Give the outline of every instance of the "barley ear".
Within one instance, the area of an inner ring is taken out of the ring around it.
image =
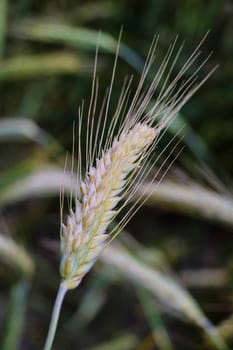
[[[200,68],[195,68],[189,79],[185,79],[187,71],[193,64],[199,55],[200,44],[176,75],[173,70],[182,48],[178,48],[175,54],[176,40],[170,47],[149,86],[145,83],[154,61],[158,37],[153,42],[134,96],[130,98],[130,91],[132,79],[126,80],[123,85],[114,116],[110,117],[109,108],[111,101],[111,94],[114,84],[119,46],[117,46],[110,86],[98,115],[96,116],[98,93],[98,81],[96,77],[97,55],[95,62],[91,96],[87,115],[83,121],[83,104],[79,110],[78,135],[78,159],[77,172],[74,171],[74,163],[72,159],[72,173],[77,180],[75,186],[71,185],[71,193],[69,203],[69,214],[64,222],[63,213],[64,195],[60,196],[61,210],[61,253],[60,272],[62,279],[56,300],[48,334],[44,350],[50,350],[52,345],[63,299],[67,291],[77,287],[93,265],[102,251],[113,238],[119,233],[126,223],[140,206],[137,200],[132,206],[114,229],[109,229],[111,223],[135,194],[135,186],[139,186],[150,171],[151,167],[147,161],[157,144],[161,136],[182,107],[205,81],[212,72],[196,84],[197,74]],[[85,148],[82,148],[81,136],[82,130],[85,130]],[[84,175],[82,177],[82,164],[85,164]],[[171,84],[169,80],[170,76],[175,76]],[[160,94],[156,92],[161,85]],[[157,100],[152,99],[157,94]],[[95,117],[99,121],[95,124]]]

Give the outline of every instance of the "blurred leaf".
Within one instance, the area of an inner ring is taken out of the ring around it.
[[[2,58],[4,54],[5,48],[6,27],[7,23],[8,9],[8,0],[0,0],[0,58]]]
[[[26,251],[25,249],[15,242],[11,238],[4,235],[0,233],[0,260],[3,264],[9,268],[11,268],[17,272],[19,274],[25,277],[30,277],[32,274],[34,270],[34,263],[31,257]]]
[[[0,175],[0,187],[1,195],[6,192],[10,191],[10,187],[13,186],[19,182],[22,181],[36,171],[37,171],[38,167],[40,167],[40,163],[35,164],[35,160],[29,159],[31,160],[27,160],[16,165],[11,167],[5,171],[2,171]],[[10,200],[9,201],[9,202],[14,201],[14,196],[12,195]],[[4,202],[4,198],[0,196],[0,203],[2,198],[2,203]],[[7,202],[7,197],[6,200]],[[18,200],[20,199],[19,197]]]
[[[145,203],[147,205],[153,207],[157,207],[157,206],[173,211],[195,217],[202,218],[215,222],[221,223],[230,227],[233,227],[233,201],[231,197],[208,189],[193,182],[187,183],[184,184],[172,181],[164,181],[160,183],[155,183],[151,186],[147,183],[145,183],[141,186],[137,188],[137,196],[143,199],[148,198]]]
[[[142,288],[143,287],[138,287],[137,289],[140,302],[144,312],[146,319],[147,319],[150,326],[155,343],[160,350],[172,350],[173,348],[172,344],[161,316],[152,298],[150,293]]]
[[[222,350],[227,348],[217,331],[204,314],[196,302],[189,293],[170,276],[163,274],[159,271],[151,268],[145,265],[127,252],[122,246],[118,246],[114,243],[104,250],[101,256],[102,261],[115,267],[128,279],[137,284],[141,285],[155,295],[158,300],[167,308],[169,312],[175,312],[203,329],[215,345],[217,349]]]
[[[11,27],[10,34],[15,37],[51,43],[58,43],[89,50],[95,51],[97,46],[102,50],[115,54],[118,43],[111,35],[103,32],[76,26],[76,28],[66,24],[48,23],[41,19],[41,21],[35,20],[26,20],[18,23]],[[119,55],[133,67],[140,71],[143,66],[143,62],[139,55],[126,45],[121,42]]]
[[[30,197],[41,197],[55,195],[59,195],[60,189],[64,187],[64,191],[69,194],[71,186],[73,180],[69,174],[58,168],[50,166],[44,167],[41,169],[37,170],[32,173],[29,172],[25,174],[25,176],[17,180],[13,183],[2,190],[0,199],[0,203],[5,205],[7,203],[14,202],[18,200],[23,200]]]
[[[90,350],[130,350],[134,349],[138,342],[138,340],[136,336],[135,335],[127,334],[126,335],[120,336],[117,338],[99,345],[89,348],[87,349]]]
[[[87,59],[80,59],[75,55],[71,53],[65,52],[55,52],[47,54],[33,54],[27,55],[15,56],[6,60],[2,61],[0,65],[0,80],[5,80],[26,79],[36,77],[46,76],[50,75],[67,74],[75,74],[79,73],[83,74],[89,72],[91,65]]]
[[[35,122],[31,120],[26,118],[17,117],[7,117],[9,118],[4,118],[0,120],[0,142],[11,141],[21,140],[28,139],[40,144],[45,145],[52,139],[50,135],[40,128],[38,126]]]
[[[12,287],[12,291],[11,289],[9,304],[7,312],[7,319],[1,349],[4,350],[15,350],[19,349],[21,338],[25,323],[25,313],[28,299],[29,285],[28,281],[22,280]]]

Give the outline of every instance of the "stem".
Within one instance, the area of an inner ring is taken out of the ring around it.
[[[49,350],[53,347],[52,346],[54,340],[55,334],[57,327],[59,317],[61,308],[64,298],[65,295],[67,291],[67,288],[61,283],[58,290],[54,306],[51,318],[48,332],[46,340],[44,347],[44,350]]]

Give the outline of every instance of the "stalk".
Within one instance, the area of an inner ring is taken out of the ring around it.
[[[46,340],[44,347],[44,350],[50,350],[52,347],[56,331],[60,313],[62,304],[66,293],[67,292],[67,288],[61,283],[59,287],[54,305],[54,306],[51,318],[48,332]]]

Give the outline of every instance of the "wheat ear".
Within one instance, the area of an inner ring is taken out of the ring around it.
[[[139,201],[135,202],[117,226],[107,232],[109,225],[116,217],[124,206],[135,193],[135,186],[139,186],[152,167],[146,162],[158,142],[162,130],[166,130],[177,113],[186,102],[204,82],[212,72],[207,75],[201,82],[196,83],[196,79],[200,66],[185,81],[185,74],[199,56],[199,45],[170,83],[169,79],[181,51],[182,47],[175,52],[176,41],[171,45],[150,85],[146,86],[146,79],[154,61],[158,38],[155,38],[150,49],[138,86],[133,98],[130,98],[130,86],[133,79],[125,80],[113,119],[109,117],[109,110],[116,69],[119,46],[117,47],[111,82],[98,117],[99,121],[95,125],[95,116],[98,94],[98,80],[96,76],[96,70],[97,54],[94,69],[94,76],[90,103],[87,115],[87,123],[83,129],[83,105],[80,109],[79,118],[78,167],[76,174],[76,183],[72,186],[70,198],[70,211],[64,224],[62,217],[64,199],[61,195],[61,259],[60,270],[62,279],[55,304],[44,350],[51,350],[62,302],[67,290],[77,287],[85,275],[91,268],[103,249],[109,242],[109,237],[115,237],[139,207]],[[81,146],[81,131],[85,129],[86,143],[84,152]],[[83,163],[82,157],[85,152],[86,158],[86,171],[83,179],[81,167]],[[161,87],[156,100],[152,101],[153,96],[158,89],[159,83]],[[73,162],[71,171],[74,172]],[[75,202],[74,209],[71,205]]]

